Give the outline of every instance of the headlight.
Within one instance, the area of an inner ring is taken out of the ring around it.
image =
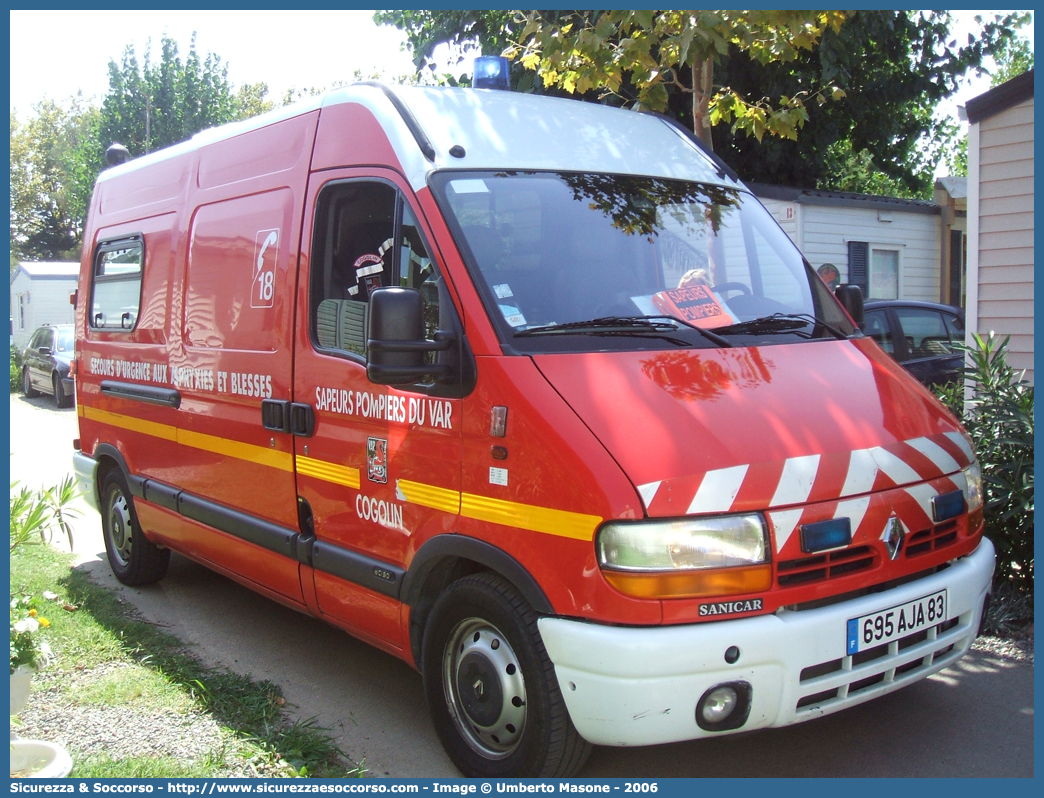
[[[696,517],[676,520],[627,523],[608,523],[600,530],[596,544],[598,560],[607,581],[623,593],[644,598],[656,598],[736,595],[767,589],[771,584],[767,527],[760,513],[734,516]]]
[[[768,561],[765,522],[758,513],[739,516],[701,517],[659,522],[613,523],[605,524],[598,537],[599,564],[604,568],[633,571],[720,568],[764,563]]]
[[[981,472],[978,462],[974,462],[962,471],[965,478],[965,495],[967,503],[968,512],[970,513],[980,509],[983,505],[983,492]]]

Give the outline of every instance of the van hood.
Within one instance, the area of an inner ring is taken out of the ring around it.
[[[750,348],[540,355],[533,358],[539,369],[612,455],[638,490],[649,517],[667,517],[693,514],[755,511],[828,501],[922,482],[959,471],[975,459],[970,442],[954,417],[870,339],[847,341],[829,340]]]

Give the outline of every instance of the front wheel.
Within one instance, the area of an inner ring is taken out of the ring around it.
[[[24,367],[22,373],[22,393],[28,398],[33,398],[39,396],[39,393],[32,385],[30,374],[28,367]]]
[[[112,571],[119,581],[127,585],[141,585],[155,583],[165,575],[169,564],[170,550],[160,548],[146,539],[141,529],[133,503],[133,499],[122,473],[117,469],[113,469],[104,478],[102,490],[102,514],[103,536],[107,555]]]
[[[425,692],[436,730],[449,756],[466,777],[568,777],[578,772],[593,748],[578,733],[570,720],[553,668],[538,632],[537,615],[514,586],[493,573],[471,575],[450,585],[437,600],[425,627],[422,657]]]
[[[55,406],[59,409],[68,408],[71,403],[70,398],[64,391],[62,378],[55,373],[52,380],[54,391]]]

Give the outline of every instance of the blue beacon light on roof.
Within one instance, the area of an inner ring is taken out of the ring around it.
[[[472,88],[510,90],[509,75],[509,63],[507,58],[502,56],[481,56],[474,59],[473,78]]]

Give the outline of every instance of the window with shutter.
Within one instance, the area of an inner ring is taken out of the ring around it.
[[[868,242],[848,241],[848,282],[859,287],[862,292],[864,299],[868,297],[868,258],[869,246]]]

